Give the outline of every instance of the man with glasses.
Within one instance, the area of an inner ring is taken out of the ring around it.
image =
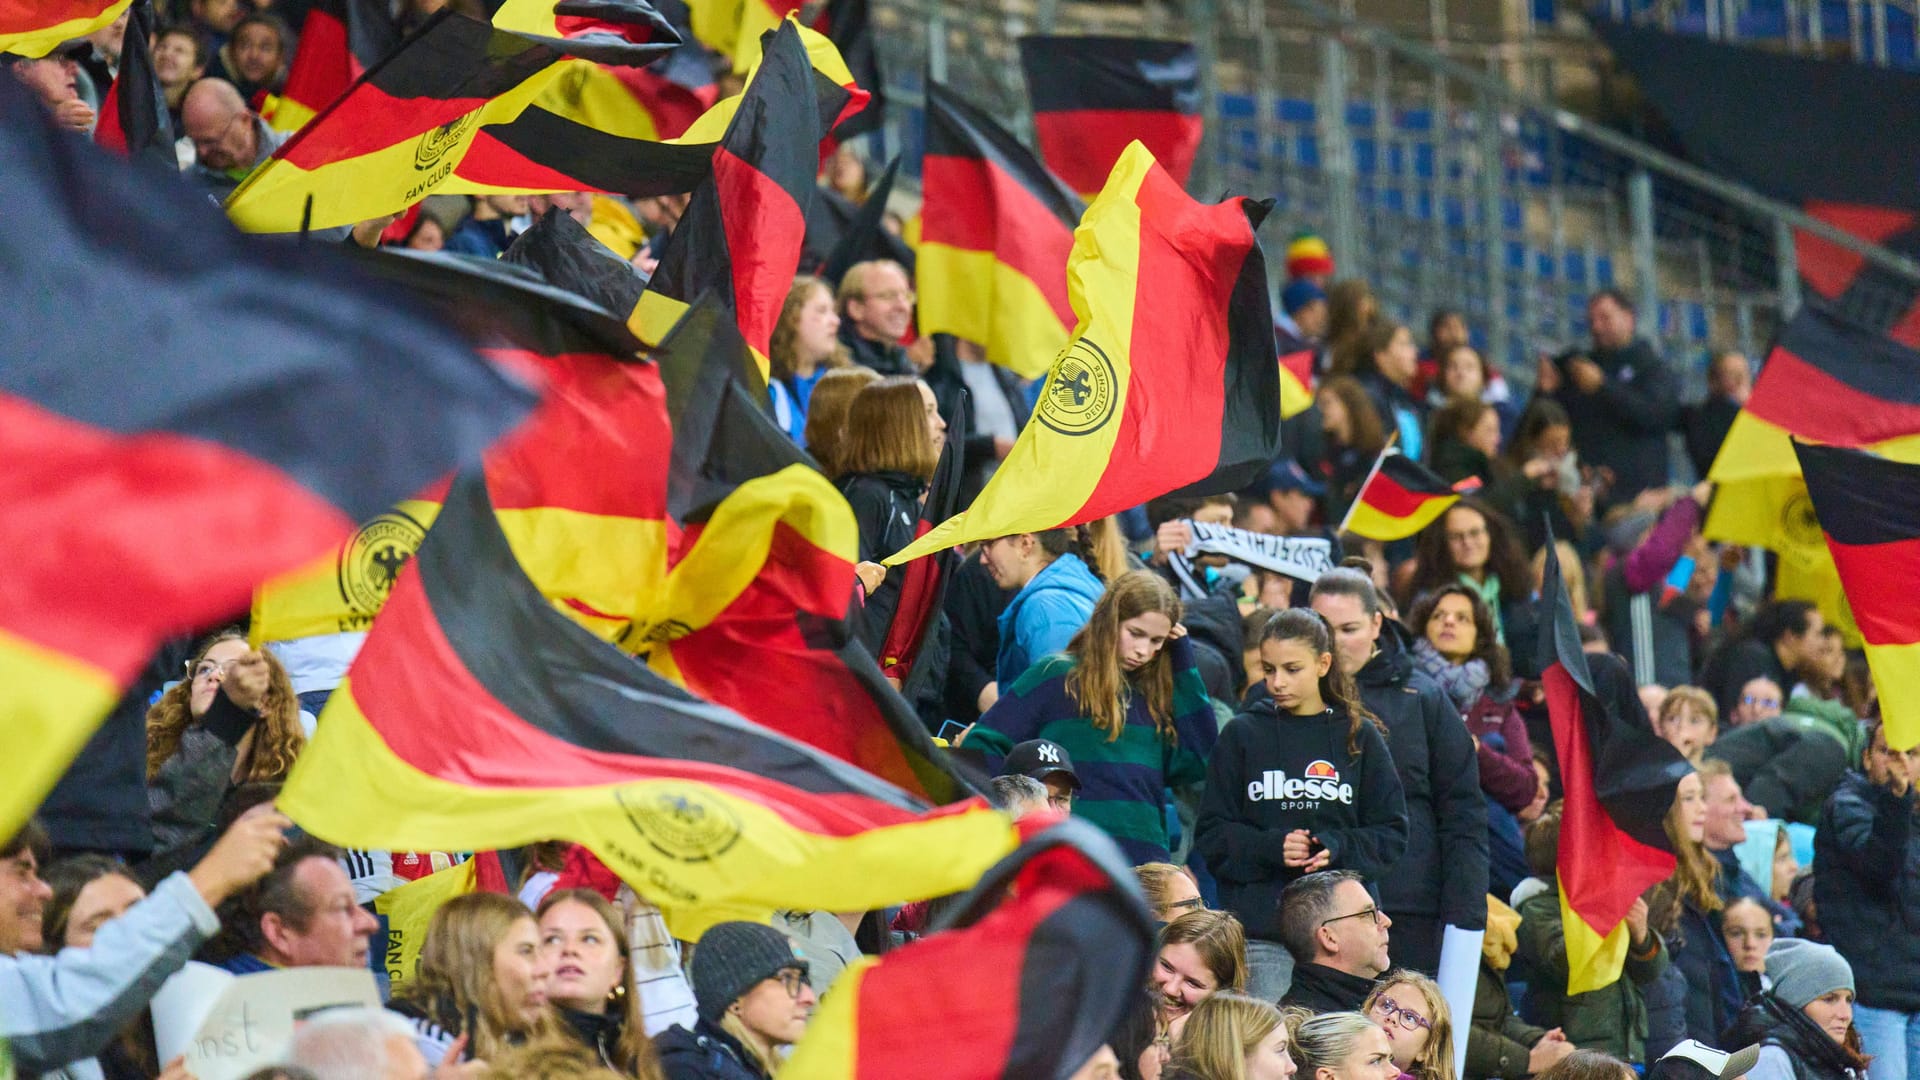
[[[0,63],[45,106],[62,127],[84,132],[92,129],[96,120],[95,110],[80,96],[77,83],[79,58],[91,53],[92,47],[88,39],[80,38],[62,44],[42,57],[28,58],[9,53],[0,53]]]
[[[1390,918],[1381,911],[1359,875],[1351,871],[1331,870],[1306,875],[1290,883],[1281,894],[1280,935],[1295,963],[1290,989],[1280,1003],[1284,1007],[1301,1007],[1315,1014],[1360,1010],[1378,977],[1391,967],[1388,950]]]
[[[839,335],[850,351],[854,362],[884,375],[908,375],[917,373],[901,342],[912,324],[916,297],[906,270],[898,263],[888,260],[872,260],[853,264],[841,280],[837,294],[842,320]]]
[[[1071,813],[1074,794],[1081,786],[1070,755],[1062,745],[1046,739],[1032,739],[1014,746],[1003,761],[1001,776],[1026,776],[1040,782],[1047,790],[1047,803],[1050,808],[1065,813]]]
[[[198,162],[192,174],[217,199],[224,199],[286,140],[288,133],[275,131],[250,109],[236,87],[219,78],[203,78],[192,84],[181,103],[184,134],[193,143]]]

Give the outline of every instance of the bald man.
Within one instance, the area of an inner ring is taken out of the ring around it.
[[[195,147],[198,163],[193,174],[222,200],[284,141],[288,134],[272,130],[249,106],[233,84],[218,78],[202,78],[191,85],[182,102],[183,131]]]

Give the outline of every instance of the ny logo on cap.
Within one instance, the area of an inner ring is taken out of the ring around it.
[[[1056,745],[1049,743],[1042,743],[1037,749],[1038,756],[1044,762],[1057,764],[1060,760],[1060,751]]]

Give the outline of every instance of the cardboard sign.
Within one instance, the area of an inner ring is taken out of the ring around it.
[[[281,1061],[299,1020],[323,1009],[347,1006],[382,1007],[372,972],[366,969],[331,967],[303,967],[239,976],[193,962],[165,983],[152,1002],[157,1048],[163,1062],[184,1054],[188,1071],[199,1080],[239,1080],[261,1066]]]

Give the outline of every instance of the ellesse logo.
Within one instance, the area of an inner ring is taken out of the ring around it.
[[[1268,770],[1247,785],[1249,801],[1286,800],[1334,801],[1351,805],[1353,801],[1353,789],[1351,784],[1342,783],[1337,769],[1327,760],[1316,760],[1307,766],[1302,777],[1288,777],[1282,770]]]

